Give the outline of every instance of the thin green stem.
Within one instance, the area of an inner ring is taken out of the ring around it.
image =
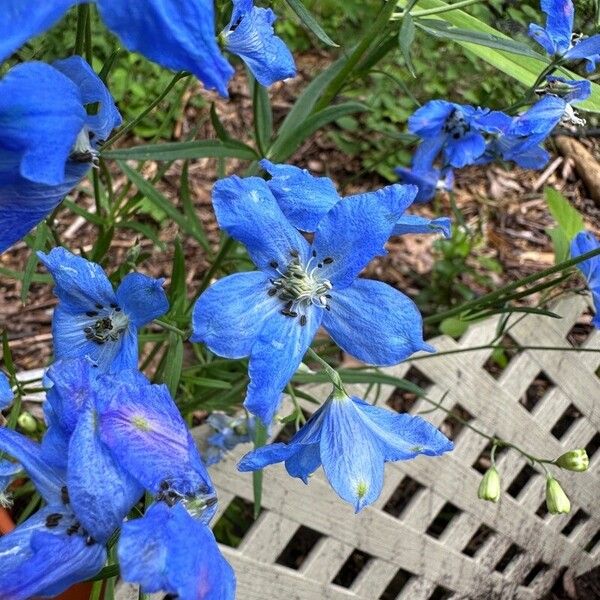
[[[440,14],[466,7],[467,6],[484,2],[486,0],[462,0],[447,6],[410,12],[411,17],[423,17],[431,15]],[[394,20],[403,18],[406,13],[404,12],[392,15]]]
[[[155,323],[164,329],[175,333],[185,339],[188,337],[189,333],[186,331],[182,330],[171,324],[160,319],[154,319],[153,323]]]
[[[309,356],[318,362],[322,366],[325,373],[326,373],[334,387],[341,392],[345,392],[340,374],[334,369],[311,348],[309,348],[307,352]]]
[[[85,45],[87,21],[90,7],[89,4],[80,4],[77,9],[77,20],[76,37],[74,50],[74,54],[79,55],[83,55]]]

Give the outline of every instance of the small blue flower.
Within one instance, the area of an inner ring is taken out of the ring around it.
[[[8,407],[12,402],[14,395],[11,387],[10,382],[6,375],[0,371],[0,410]]]
[[[262,85],[267,87],[280,80],[295,76],[296,70],[293,56],[283,41],[275,35],[273,27],[276,17],[271,9],[259,8],[255,7],[252,0],[233,0],[233,10],[230,22],[220,36],[224,46],[228,51],[239,56],[246,64],[258,82]]]
[[[400,178],[403,183],[417,186],[418,192],[415,198],[415,202],[428,202],[433,199],[439,190],[446,191],[452,191],[454,184],[454,177],[453,170],[449,168],[441,170],[429,164],[418,165],[413,161],[412,168],[396,167],[395,172]]]
[[[181,0],[176,3],[168,0],[125,0],[118,2],[111,0],[94,0],[107,27],[116,34],[130,51],[138,52],[162,66],[178,71],[189,71],[198,77],[208,89],[217,89],[223,96],[227,96],[227,84],[233,73],[233,69],[220,52],[215,34],[215,12],[213,0]],[[0,24],[0,63],[30,38],[42,33],[58,21],[71,6],[83,3],[87,0],[53,0],[33,9],[29,2],[22,0],[3,0],[3,18]]]
[[[235,239],[245,244],[251,258],[260,270],[234,274],[215,283],[200,297],[194,308],[192,341],[205,343],[216,354],[230,358],[250,357],[249,370],[250,381],[245,402],[246,408],[268,425],[272,420],[280,402],[282,391],[297,369],[319,326],[323,325],[337,344],[355,357],[370,364],[387,365],[396,364],[418,350],[433,350],[423,340],[421,315],[409,298],[384,283],[356,278],[373,257],[385,253],[384,245],[398,220],[414,197],[417,190],[410,186],[393,185],[377,192],[352,196],[336,204],[320,221],[311,245],[287,220],[267,184],[260,178],[241,179],[235,176],[217,182],[213,194],[213,201],[219,225]]]
[[[136,368],[138,360],[137,330],[168,311],[168,300],[162,287],[164,280],[151,278],[139,273],[131,273],[126,275],[115,293],[107,276],[99,265],[72,254],[60,246],[47,254],[38,253],[39,258],[53,276],[56,285],[55,294],[60,299],[53,316],[53,334],[55,355],[58,359],[88,357],[94,361],[102,371],[115,371]]]
[[[289,474],[308,483],[308,477],[321,465],[331,485],[340,497],[354,506],[357,512],[377,499],[381,493],[383,482],[384,463],[389,461],[408,460],[420,455],[437,456],[453,449],[453,444],[437,429],[420,417],[396,413],[367,403],[357,397],[350,397],[337,390],[311,417],[308,421],[287,444],[275,443],[257,449],[247,454],[238,465],[239,471],[253,471],[261,469],[268,465],[284,461]]]
[[[170,506],[163,502],[156,502],[148,508],[144,517],[124,523],[119,541],[118,552],[121,575],[125,581],[140,584],[144,593],[165,592],[176,595],[180,600],[234,600],[236,584],[234,572],[220,552],[213,534],[207,525],[194,519],[180,503]]]
[[[572,0],[542,0],[541,5],[542,10],[547,16],[546,27],[544,28],[536,24],[529,24],[529,35],[544,48],[549,55],[555,57],[561,57],[564,61],[587,60],[586,69],[589,73],[595,70],[597,61],[600,60],[600,34],[588,38],[573,35],[574,9]],[[577,36],[581,41],[576,41]]]
[[[431,100],[421,107],[410,117],[408,122],[409,130],[424,140],[417,150],[415,161],[419,164],[432,165],[440,152],[444,153],[444,164],[459,168],[471,164],[485,152],[485,133],[498,133],[510,121],[510,117],[504,113],[457,104],[441,100]]]
[[[595,310],[595,315],[591,323],[596,327],[600,329],[600,254],[594,257],[581,262],[577,264],[578,269],[582,272],[588,282],[588,286],[592,294]],[[600,241],[588,232],[580,232],[573,240],[571,244],[571,257],[574,258],[594,250],[600,248]]]
[[[223,413],[215,412],[210,415],[207,420],[208,425],[216,432],[207,438],[208,447],[205,456],[207,467],[220,462],[226,453],[232,450],[239,444],[251,442],[254,437],[256,422],[255,417],[243,415],[233,417]]]
[[[34,62],[19,65],[10,70],[0,82],[0,253],[20,239],[51,212],[85,175],[94,161],[98,145],[122,120],[106,87],[83,59],[75,56],[51,65]],[[99,103],[99,109],[96,115],[86,115],[85,104]]]

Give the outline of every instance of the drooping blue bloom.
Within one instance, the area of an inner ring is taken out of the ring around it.
[[[275,35],[273,24],[277,18],[271,9],[259,8],[254,6],[253,0],[233,0],[233,10],[231,20],[220,36],[224,46],[228,51],[239,56],[246,64],[258,82],[264,86],[269,86],[277,81],[296,76],[296,70],[293,56],[283,41]]]
[[[234,449],[239,444],[251,442],[254,437],[256,423],[255,418],[251,415],[230,416],[224,413],[215,412],[210,415],[207,420],[208,425],[216,432],[207,438],[207,443],[208,447],[205,453],[205,460],[208,467],[219,462],[224,456],[228,452]]]
[[[420,455],[437,456],[453,449],[453,444],[439,431],[425,420],[417,416],[396,413],[367,403],[358,397],[350,397],[336,390],[287,444],[275,443],[257,449],[244,456],[237,467],[241,471],[253,471],[261,469],[268,465],[284,461],[289,474],[308,483],[308,477],[321,465],[331,485],[340,497],[354,506],[357,512],[377,499],[381,493],[383,482],[384,463],[389,461],[408,460]]]
[[[233,570],[220,553],[213,534],[207,525],[191,517],[181,504],[169,506],[164,502],[158,502],[150,506],[143,518],[127,521],[123,526],[119,542],[118,553],[122,577],[126,581],[140,584],[144,593],[165,592],[176,595],[181,600],[234,600],[236,583]]]
[[[546,27],[544,28],[536,24],[529,24],[529,35],[545,49],[548,54],[554,57],[561,57],[564,61],[586,60],[586,69],[589,73],[595,70],[597,61],[600,60],[600,34],[585,38],[573,35],[574,9],[572,0],[542,0],[541,5],[542,10],[547,16]],[[579,42],[574,38],[580,37]]]
[[[511,118],[501,112],[448,102],[443,100],[431,100],[421,107],[408,119],[409,130],[423,139],[417,151],[415,160],[417,164],[432,165],[441,151],[444,157],[443,164],[459,168],[471,164],[485,152],[485,134],[499,133]]]
[[[600,254],[577,264],[578,269],[582,272],[588,282],[588,286],[592,294],[595,310],[595,315],[591,323],[596,327],[600,329]],[[572,259],[599,248],[600,248],[600,241],[588,232],[579,232],[572,241],[570,250]]]
[[[373,257],[385,253],[384,246],[400,217],[416,193],[415,187],[392,185],[377,192],[352,196],[336,204],[320,221],[311,245],[287,220],[267,184],[261,179],[231,177],[217,181],[213,193],[213,201],[219,225],[235,239],[243,243],[260,271],[233,274],[215,283],[200,297],[194,308],[192,341],[205,343],[216,354],[230,358],[250,357],[249,368],[250,381],[245,402],[246,408],[268,425],[272,420],[279,404],[282,391],[298,367],[319,326],[323,326],[343,349],[364,362],[382,365],[396,364],[418,350],[432,350],[423,340],[421,315],[409,298],[384,283],[356,278]]]
[[[38,253],[39,258],[54,278],[56,295],[60,301],[54,312],[52,325],[55,356],[59,359],[88,357],[94,361],[102,371],[115,371],[136,368],[138,359],[137,330],[168,311],[168,300],[162,287],[164,280],[151,278],[139,273],[131,273],[125,276],[115,293],[107,276],[99,265],[72,254],[60,246],[47,254]]]
[[[208,89],[217,89],[222,95],[227,96],[227,84],[233,73],[233,69],[220,52],[215,33],[215,13],[213,0],[182,0],[176,3],[164,0],[122,0],[118,2],[111,0],[94,0],[107,27],[117,35],[125,47],[132,51],[139,52],[151,60],[165,67],[178,71],[189,71],[198,77]],[[3,6],[3,18],[0,24],[0,63],[34,35],[40,34],[57,22],[71,6],[86,2],[86,0],[53,0],[33,9],[27,0],[5,0]]]
[[[446,238],[452,237],[452,220],[446,217],[442,217],[431,219],[417,215],[404,215],[396,224],[391,235],[399,235],[419,233],[441,233]]]
[[[403,183],[417,186],[418,192],[415,198],[415,202],[428,202],[433,199],[439,190],[446,191],[452,191],[454,184],[454,177],[453,170],[449,168],[441,170],[429,164],[419,165],[413,161],[412,168],[396,167],[395,172],[400,178]]]
[[[0,82],[0,253],[20,239],[51,212],[85,175],[94,161],[98,145],[122,120],[106,87],[83,59],[75,56],[51,65],[34,62],[19,65],[10,70]],[[85,104],[100,103],[96,115],[86,115]]]
[[[11,387],[10,382],[6,375],[0,371],[0,410],[1,410],[9,406],[12,402],[14,395]]]

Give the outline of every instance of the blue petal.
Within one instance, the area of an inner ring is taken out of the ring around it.
[[[524,113],[515,118],[508,132],[509,135],[522,136],[534,136],[527,139],[530,145],[538,143],[544,139],[560,121],[564,113],[566,103],[564,100],[553,95],[549,95],[544,97],[535,104]]]
[[[553,42],[556,54],[562,54],[570,48],[573,28],[574,10],[573,4],[571,0],[542,0],[541,5],[542,11],[547,15],[546,28],[547,35]]]
[[[99,103],[96,114],[87,115],[86,123],[88,127],[95,135],[96,143],[107,139],[113,129],[122,123],[122,118],[108,89],[86,61],[77,54],[69,58],[54,62],[52,66],[68,77],[79,89],[83,105]]]
[[[570,60],[583,59],[587,59],[600,53],[600,34],[597,34],[590,37],[583,39],[577,43],[565,54],[565,58]]]
[[[572,258],[574,258],[600,248],[600,241],[594,237],[590,232],[581,232],[576,235],[571,243],[570,253]],[[600,285],[600,256],[596,256],[581,262],[576,265],[593,287]]]
[[[7,377],[4,373],[0,371],[0,410],[6,408],[11,404],[14,397],[10,383]]]
[[[166,480],[174,490],[183,495],[210,494],[214,489],[194,443],[180,414],[165,386],[151,385],[147,381],[144,385],[121,381],[112,376],[105,376],[102,381],[106,388],[99,416],[100,439],[108,446],[116,460],[135,477],[143,487],[155,494],[161,490],[161,484]]]
[[[245,62],[256,79],[260,84],[267,87],[277,81],[295,76],[296,72],[293,56],[283,41],[275,35],[273,27],[276,17],[271,9],[259,8],[254,7],[245,0],[234,0],[234,6],[231,21],[221,35],[222,39],[227,50],[239,56]]]
[[[169,309],[169,302],[163,288],[164,279],[155,279],[140,273],[128,273],[123,279],[116,292],[117,300],[134,325],[139,328],[166,313]]]
[[[515,140],[508,137],[508,144],[502,149],[502,157],[506,160],[511,160],[521,167],[527,169],[532,169],[537,170],[543,168],[547,163],[550,157],[549,153],[543,148],[537,145],[530,146],[527,144],[523,144],[522,140],[519,140],[515,143],[511,143]]]
[[[417,186],[418,192],[415,198],[414,202],[427,202],[434,198],[436,193],[440,173],[438,169],[433,168],[429,171],[418,171],[414,169],[409,169],[401,167],[397,167],[394,171],[400,178],[403,183]]]
[[[64,472],[51,466],[45,461],[41,451],[40,445],[25,436],[3,426],[0,430],[0,450],[17,460],[27,472],[41,495],[49,504],[61,502],[61,489],[65,484]]]
[[[309,232],[314,232],[319,223],[324,216],[340,199],[332,181],[325,177],[314,177],[308,170],[289,165],[277,165],[263,159],[260,163],[261,167],[271,175],[271,179],[266,183],[275,197],[281,209],[290,222],[298,229]]]
[[[566,103],[572,103],[582,101],[588,98],[591,94],[591,82],[587,80],[569,80],[565,78],[556,76],[548,76],[547,79],[549,89],[553,92],[553,86],[556,85],[560,88],[567,88],[569,92],[565,93],[564,90],[561,90],[560,96]],[[600,39],[600,36],[596,36]]]
[[[443,127],[447,119],[457,107],[454,104],[443,100],[431,100],[422,106],[409,117],[408,122],[408,128],[410,132],[425,138],[436,136],[441,133]]]
[[[387,254],[384,245],[392,233],[394,225],[413,200],[417,192],[417,187],[394,184],[375,192],[351,196],[338,203],[325,215],[316,231],[312,248],[316,261],[330,260],[319,269],[319,277],[328,279],[336,289],[347,287],[375,256]]]
[[[399,414],[384,408],[373,406],[356,397],[351,398],[358,409],[365,417],[365,426],[369,428],[379,441],[386,461],[409,460],[421,454],[429,456],[438,456],[453,449],[453,443],[436,428],[425,420],[420,417],[407,414]]]
[[[67,481],[70,503],[84,528],[96,541],[104,544],[118,527],[142,494],[143,490],[133,477],[112,457],[109,451],[99,438],[96,412],[90,409],[81,416],[70,440],[68,458]]]
[[[266,321],[281,309],[281,300],[268,295],[269,277],[260,271],[233,274],[218,281],[212,285],[203,293],[195,304],[192,318],[193,334],[190,339],[194,342],[203,342],[216,354],[229,358],[241,358],[249,355],[252,347]]]
[[[0,148],[19,154],[19,173],[25,178],[33,182],[57,186],[65,181],[65,166],[76,139],[85,124],[86,116],[79,91],[72,81],[50,66],[37,62],[19,64],[9,71],[0,82]]]
[[[446,134],[441,134],[433,137],[424,138],[417,147],[413,156],[412,165],[413,170],[420,173],[424,172],[428,172],[433,169],[433,165],[442,149],[446,140]]]
[[[128,50],[141,53],[147,58],[167,68],[177,71],[189,71],[199,78],[207,89],[216,89],[222,96],[227,96],[227,84],[235,71],[220,53],[215,33],[215,17],[214,2],[210,0],[182,0],[176,3],[165,2],[164,0],[148,0],[143,3],[129,1],[116,3],[112,0],[96,0],[103,20],[110,30],[117,34]]]
[[[396,222],[392,235],[400,235],[416,233],[442,233],[445,238],[450,238],[452,234],[451,230],[452,220],[446,217],[441,217],[433,219],[429,219],[416,215],[404,215]]]
[[[301,450],[300,445],[277,443],[274,443],[258,448],[246,454],[240,461],[237,467],[239,471],[244,472],[260,470],[267,466],[288,460],[293,455]]]
[[[321,465],[320,444],[315,442],[314,444],[300,445],[299,450],[284,462],[287,471],[290,476],[300,478],[307,485],[308,479]]]
[[[475,162],[475,160],[483,154],[485,150],[485,140],[483,136],[476,131],[472,131],[458,140],[449,139],[444,149],[447,162],[455,168],[461,168]]]
[[[270,425],[280,404],[282,392],[298,368],[321,322],[324,310],[311,306],[306,313],[306,324],[302,326],[299,318],[290,318],[278,312],[269,318],[260,332],[258,339],[252,347],[248,369],[250,380],[244,405],[249,412],[259,417],[266,426]]]
[[[329,401],[323,424],[323,432],[320,443],[320,453],[324,471],[331,485],[340,497],[354,506],[357,512],[377,499],[382,490],[384,470],[384,457],[377,437],[366,427],[356,407],[349,397],[345,399],[334,399]]]
[[[241,179],[235,175],[218,181],[213,188],[213,204],[219,225],[231,236],[245,245],[254,263],[261,269],[277,275],[276,271],[269,265],[274,262],[283,267],[290,262],[292,254],[298,253],[302,261],[306,261],[308,254],[308,244],[298,231],[289,223],[264,180],[254,177]]]
[[[57,22],[69,8],[79,3],[79,0],[54,0],[36,5],[34,10],[29,2],[25,0],[3,0],[3,17],[0,23],[0,63],[5,60],[31,38],[44,32]]]
[[[423,341],[423,332],[422,318],[416,305],[406,296],[383,282],[362,279],[358,279],[348,288],[341,291],[333,290],[330,305],[331,310],[324,315],[323,324],[336,343],[346,351],[364,362],[379,365],[394,365],[409,357],[413,352],[433,349]]]

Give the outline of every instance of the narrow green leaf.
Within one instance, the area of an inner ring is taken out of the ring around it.
[[[300,0],[285,0],[288,5],[298,17],[305,26],[321,41],[327,45],[333,47],[339,47],[327,34],[309,11],[305,7]]]
[[[165,243],[159,238],[157,233],[154,228],[147,223],[143,223],[136,221],[131,221],[121,221],[116,223],[115,228],[130,229],[149,239],[163,252],[166,248]]]
[[[67,199],[63,199],[63,205],[69,208],[70,211],[82,217],[87,221],[96,225],[101,226],[105,224],[105,220],[100,216],[95,213],[88,211],[72,201]]]
[[[210,114],[211,122],[217,136],[221,141],[226,142],[231,141],[231,137],[227,131],[225,127],[221,121],[216,110],[214,101],[211,105]]]
[[[124,149],[110,150],[102,153],[103,158],[107,158],[119,160],[142,160],[171,161],[181,159],[216,158],[237,158],[247,160],[255,160],[259,157],[253,148],[240,142],[231,140],[226,142],[219,140],[200,140],[188,142],[177,142],[153,145],[145,145]]]
[[[253,81],[253,102],[254,124],[255,136],[257,147],[264,156],[270,144],[273,132],[273,119],[270,101],[267,89],[256,81]]]
[[[48,227],[44,221],[37,226],[34,239],[31,247],[32,251],[27,261],[23,275],[22,286],[20,296],[21,301],[25,304],[38,262],[37,252],[41,250],[45,247],[46,241],[50,238],[51,234]]]
[[[183,165],[180,187],[180,198],[183,208],[185,216],[189,222],[195,233],[194,237],[200,244],[210,257],[212,254],[212,250],[202,222],[199,217],[190,192],[189,177],[189,166],[187,161]]]
[[[261,470],[253,472],[253,484],[254,506],[254,519],[257,519],[261,511],[262,494],[263,472],[264,471]],[[255,449],[259,448],[265,445],[268,439],[268,430],[257,418],[256,423],[254,441],[254,445]]]
[[[411,48],[415,35],[415,27],[414,20],[409,13],[406,13],[402,20],[402,24],[399,31],[399,38],[398,36],[400,50],[405,60],[406,66],[413,77],[416,77],[416,74],[411,55]]]
[[[163,381],[167,386],[173,397],[175,397],[181,375],[183,360],[183,340],[181,336],[174,332],[169,332],[169,347],[166,355],[165,364],[163,375]]]
[[[185,257],[180,239],[176,239],[174,245],[174,254],[171,272],[171,279],[168,295],[170,303],[170,313],[174,315],[183,314],[185,306],[187,295],[186,270],[185,265]]]
[[[544,191],[545,198],[551,213],[558,224],[564,231],[569,241],[581,231],[585,229],[585,224],[581,215],[558,190],[547,186]]]
[[[570,253],[569,240],[563,228],[561,227],[556,227],[554,228],[547,228],[546,232],[551,238],[553,246],[555,258],[555,265],[568,258]]]

